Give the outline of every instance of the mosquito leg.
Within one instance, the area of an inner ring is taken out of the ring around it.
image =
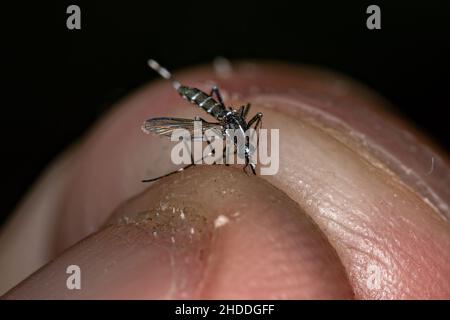
[[[250,127],[254,124],[253,123],[257,122],[255,128],[256,129],[257,129],[257,125],[259,125],[262,120],[263,115],[260,111],[259,113],[257,113],[254,117],[250,119],[248,123],[248,127]]]
[[[156,178],[142,180],[142,182],[153,182],[165,177],[178,173],[190,167],[197,165],[197,164],[195,161],[191,150],[186,143],[186,140],[183,140],[187,149],[188,150],[189,150],[191,161],[192,162],[184,167],[183,167],[164,175],[160,176]],[[203,158],[199,161],[202,162],[204,158],[205,157],[201,157]],[[192,137],[192,140],[196,138],[194,137]]]
[[[158,177],[156,178],[142,180],[142,182],[146,183],[147,182],[153,182],[165,177],[172,175],[176,173],[178,173],[190,167],[195,166],[195,163],[192,163],[186,166],[169,173]]]
[[[250,162],[248,157],[249,156],[245,155],[245,166],[243,168],[244,173],[247,174],[248,174],[247,171],[247,167],[249,166],[249,162]]]
[[[253,124],[256,131],[262,127],[262,120],[263,114],[261,113],[257,113],[248,123],[248,125],[249,129]],[[244,168],[244,172],[246,172],[246,169],[249,165],[254,175],[255,174],[256,176],[255,165],[255,164],[250,162],[249,156],[250,155],[246,153],[245,157],[246,163]],[[256,148],[260,147],[259,146],[259,136],[257,132],[256,132],[257,136],[257,144]],[[247,113],[250,108],[250,104],[246,104]],[[249,147],[251,146],[246,146]]]
[[[247,104],[244,108],[243,113],[242,115],[244,119],[246,118],[250,110],[251,106],[250,102],[249,104],[248,102]]]
[[[212,155],[214,158],[215,162],[212,164],[218,164],[216,163],[217,159],[215,158],[216,152],[216,150],[211,147],[211,140],[210,142],[207,138],[206,141],[208,145],[208,148],[210,148],[211,152],[207,155],[210,156]]]
[[[244,171],[247,175],[247,171],[246,170],[249,165],[251,169],[253,174],[256,175],[255,166],[255,165],[252,161],[251,163],[250,154],[253,151],[250,151],[252,146],[250,145],[250,141],[249,137],[246,137],[246,143],[245,148],[246,146],[245,155],[245,162]],[[260,141],[257,141],[257,145],[259,142]],[[258,136],[257,138],[259,138]]]
[[[263,115],[262,113],[258,113],[248,122],[248,126],[249,128],[254,124],[255,131],[258,131],[262,126],[262,119]],[[259,134],[257,137],[257,148],[259,145]]]
[[[223,161],[226,166],[229,166],[228,155],[226,145],[225,145],[223,149]],[[235,152],[236,154],[236,149]]]
[[[255,167],[253,163],[250,163],[250,160],[248,154],[246,154],[245,157],[245,165],[243,169],[243,170],[247,175],[247,167],[250,167],[253,174],[256,175]]]
[[[244,106],[242,106],[236,111],[238,112],[240,117],[243,117],[244,111]]]
[[[216,95],[215,96],[217,97],[219,104],[220,102],[223,106],[224,105],[223,98],[218,87],[219,86],[213,86],[211,90],[210,96]]]
[[[208,147],[211,147],[211,142],[207,139],[206,140],[206,141],[208,145]],[[211,154],[210,152],[211,155],[215,155],[215,149],[213,149],[211,148]]]
[[[224,165],[229,166],[227,153],[226,144],[223,148],[222,155],[222,164],[226,164]],[[211,153],[215,155],[216,153],[214,149]],[[208,145],[210,145],[210,143],[208,140]],[[217,162],[217,159],[216,160]]]
[[[230,165],[229,160],[230,153],[229,155],[227,147],[227,142],[226,142],[223,149],[223,160],[225,165],[228,166]],[[234,149],[233,155],[236,155],[236,160],[237,158],[237,149],[235,146]],[[229,139],[230,137],[230,136],[227,131],[226,135]],[[224,141],[228,141],[228,139],[227,139]]]
[[[191,163],[192,165],[196,165],[192,151],[192,149],[188,147],[187,143],[186,145],[186,140],[183,140],[184,143],[186,148],[189,150],[190,157],[191,159]],[[194,136],[193,138],[195,138]]]

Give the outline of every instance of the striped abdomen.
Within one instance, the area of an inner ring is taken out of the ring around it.
[[[227,112],[225,108],[222,104],[217,101],[211,96],[198,89],[182,86],[180,86],[177,90],[181,96],[204,110],[211,115],[216,118],[222,118]]]

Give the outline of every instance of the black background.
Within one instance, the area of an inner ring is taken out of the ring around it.
[[[328,318],[332,309],[334,317],[344,317],[348,319],[360,319],[362,315],[370,314],[375,318],[383,318],[387,315],[409,318],[414,317],[426,318],[434,314],[439,315],[445,313],[450,305],[449,301],[433,301],[429,300],[421,301],[364,301],[360,300],[354,301],[346,300],[342,301],[330,300],[280,300],[274,301],[260,300],[211,300],[207,301],[165,300],[141,300],[137,301],[125,300],[116,301],[104,300],[79,300],[73,301],[61,300],[57,301],[53,300],[38,301],[32,300],[25,300],[19,301],[5,300],[0,302],[3,311],[11,309],[11,314],[25,317],[29,315],[29,310],[33,310],[33,314],[57,319],[61,316],[56,312],[49,313],[48,310],[70,310],[70,316],[74,319],[85,317],[88,312],[91,317],[103,317],[111,315],[122,318],[137,318],[147,314],[153,318],[166,319],[172,319],[195,318],[195,316],[182,316],[174,314],[176,309],[184,304],[188,306],[207,307],[211,309],[220,310],[220,305],[241,305],[245,304],[253,306],[260,305],[274,305],[274,310],[271,314],[249,315],[226,315],[209,312],[205,319],[242,319],[252,317],[258,319],[298,319],[304,315],[313,314],[318,318]],[[202,319],[199,314],[196,319]]]
[[[146,68],[147,58],[153,57],[173,69],[197,63],[209,62],[218,55],[230,58],[263,58],[318,65],[345,73],[370,86],[393,102],[405,116],[431,135],[446,148],[450,147],[447,111],[450,106],[449,88],[450,82],[450,10],[449,1],[358,1],[300,1],[284,2],[241,1],[237,2],[225,1],[194,2],[190,1],[100,2],[74,0],[21,3],[1,5],[2,41],[2,75],[7,84],[3,93],[1,134],[2,182],[0,209],[0,222],[11,211],[45,166],[61,151],[78,137],[113,103],[137,87],[156,76]],[[371,30],[366,29],[366,7],[374,3],[381,7],[382,30]],[[67,30],[66,25],[66,7],[74,3],[81,7],[81,30]]]

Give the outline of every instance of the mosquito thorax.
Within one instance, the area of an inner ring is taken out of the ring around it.
[[[241,129],[245,132],[247,128],[247,124],[246,121],[235,112],[228,112],[230,113],[226,114],[223,121],[226,129]]]

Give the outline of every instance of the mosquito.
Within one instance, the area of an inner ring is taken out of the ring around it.
[[[240,106],[237,110],[230,107],[226,107],[219,89],[217,86],[213,86],[209,94],[206,93],[196,88],[183,85],[175,79],[169,71],[151,58],[148,62],[149,67],[156,71],[164,78],[172,82],[174,88],[182,98],[202,109],[208,114],[215,118],[218,122],[208,122],[199,117],[195,117],[195,119],[189,119],[166,117],[149,119],[144,122],[143,129],[154,134],[170,137],[173,131],[177,129],[183,129],[187,130],[192,134],[194,130],[194,121],[202,121],[202,131],[211,129],[218,133],[224,140],[227,137],[229,129],[236,130],[245,136],[245,132],[253,126],[256,131],[261,128],[263,115],[260,111],[248,121],[246,119],[251,107],[250,103]],[[252,172],[256,175],[256,164],[250,161],[251,149],[247,140],[243,152],[245,160],[244,172],[247,172],[245,168],[250,167]],[[159,177],[150,179],[142,180],[142,182],[152,182],[184,170],[192,166],[196,165],[191,155],[192,162],[184,167]]]

